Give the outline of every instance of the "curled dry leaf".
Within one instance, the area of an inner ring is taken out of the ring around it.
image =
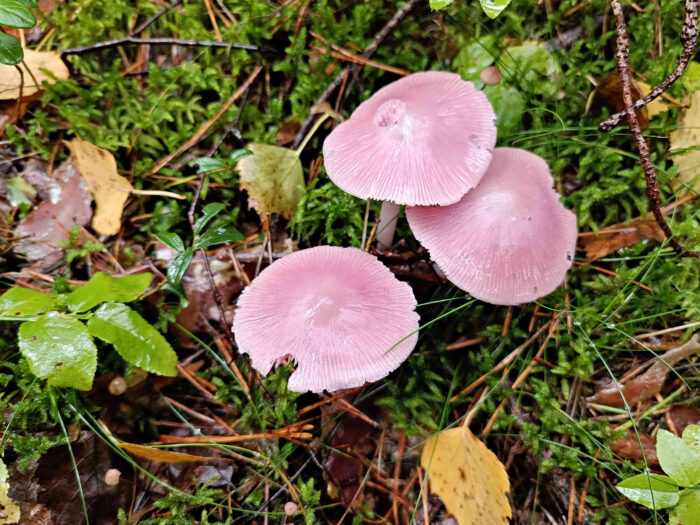
[[[121,217],[123,209],[130,192],[133,188],[127,179],[118,174],[115,159],[109,151],[99,148],[86,141],[77,138],[67,143],[74,162],[78,170],[87,183],[89,190],[96,202],[96,209],[92,222],[92,226],[95,231],[104,235],[114,235],[118,233],[121,226]]]
[[[678,124],[678,128],[670,134],[670,149],[680,152],[673,157],[673,162],[678,168],[678,174],[673,184],[677,187],[687,184],[696,192],[700,191],[700,149],[692,149],[688,151],[681,151],[690,148],[697,148],[700,143],[700,90],[684,97],[683,102],[687,107],[682,113]]]
[[[613,382],[606,383],[592,396],[588,398],[589,402],[617,407],[625,407],[624,400],[631,406],[651,398],[661,391],[666,378],[669,372],[676,363],[697,353],[700,349],[700,334],[695,334],[688,342],[676,348],[671,349],[653,360],[653,363],[645,373],[631,380],[619,387]]]
[[[201,462],[209,461],[213,458],[204,457],[157,448],[128,443],[119,443],[119,447],[133,455],[146,459],[163,463]]]
[[[238,169],[241,179],[241,187],[248,192],[250,204],[262,218],[266,213],[275,213],[291,219],[303,195],[304,180],[302,166],[296,151],[267,144],[250,143],[245,147],[253,153],[243,158],[238,162]]]
[[[493,453],[465,426],[446,430],[427,440],[421,456],[421,464],[428,474],[432,494],[436,494],[441,498],[447,509],[456,519],[460,525],[495,525],[508,524],[512,514],[507,495],[510,489],[508,477],[503,465]]]
[[[43,82],[53,83],[57,80],[64,80],[70,77],[69,70],[60,58],[60,54],[55,52],[41,52],[25,49],[23,62],[19,65],[24,73],[23,78],[22,96],[27,97],[39,91]],[[20,95],[20,86],[22,82],[22,76],[15,66],[0,65],[0,100],[16,100]]]

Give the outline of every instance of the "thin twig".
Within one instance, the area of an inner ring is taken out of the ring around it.
[[[610,0],[612,9],[616,22],[617,35],[616,52],[617,69],[621,79],[623,94],[623,99],[628,117],[628,124],[640,154],[640,161],[643,168],[646,180],[646,192],[654,217],[674,250],[679,254],[687,256],[700,257],[700,252],[686,252],[682,246],[673,238],[673,233],[667,223],[660,209],[659,189],[656,172],[650,157],[650,153],[645,139],[642,134],[641,129],[632,99],[628,60],[629,54],[629,42],[624,14],[619,0]],[[690,3],[698,3],[689,0]]]
[[[20,120],[21,100],[22,102],[24,83],[24,73],[21,67],[17,65],[13,67],[15,67],[19,73],[20,77],[19,94],[16,105],[16,118],[18,122]]]
[[[686,9],[684,23],[682,30],[681,37],[682,51],[677,64],[674,69],[665,80],[645,96],[634,103],[634,112],[639,110],[660,96],[670,88],[682,75],[689,64],[697,48],[698,28],[698,0],[686,0]],[[599,130],[605,132],[612,130],[612,129],[625,119],[628,113],[627,109],[614,114],[604,121],[599,124]]]
[[[143,38],[128,36],[127,37],[101,42],[87,46],[67,49],[61,51],[61,56],[76,55],[80,56],[102,50],[125,45],[177,45],[189,47],[207,47],[237,49],[252,51],[259,51],[259,47],[255,45],[250,44],[210,41],[191,40],[172,38]]]

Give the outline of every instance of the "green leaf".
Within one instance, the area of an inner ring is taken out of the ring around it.
[[[493,19],[495,18],[507,7],[511,0],[480,0],[482,8],[487,15],[488,16]]]
[[[700,525],[700,490],[694,489],[688,489],[681,492],[678,505],[671,513],[670,525]]]
[[[471,41],[461,48],[454,61],[454,66],[463,79],[469,81],[479,81],[479,77],[482,70],[492,65],[498,55],[498,46],[493,36],[489,35],[478,40]]]
[[[171,248],[178,252],[181,252],[185,250],[185,246],[183,241],[180,236],[175,233],[171,232],[160,232],[155,234],[156,238]]]
[[[33,27],[37,24],[36,19],[33,14],[23,2],[19,0],[3,0],[0,4],[0,25],[16,28],[23,28],[28,29]]]
[[[211,228],[203,233],[197,240],[194,245],[195,249],[206,248],[215,245],[227,242],[241,242],[245,240],[245,237],[235,228],[231,226],[223,226],[219,227]]]
[[[695,448],[700,452],[700,425],[691,424],[686,427],[683,432],[682,436],[682,440],[687,444]]]
[[[50,385],[87,390],[91,388],[97,364],[97,349],[84,324],[77,320],[64,314],[49,313],[34,321],[27,321],[19,326],[19,350],[28,361],[30,369],[37,377],[45,379]]]
[[[8,34],[0,32],[0,63],[6,65],[15,65],[21,62],[24,58],[24,54],[20,43],[16,38]]]
[[[194,248],[190,247],[184,251],[177,254],[168,268],[167,273],[168,280],[173,286],[178,287],[180,284],[190,264],[194,254]]]
[[[202,210],[202,216],[198,218],[194,225],[193,229],[195,234],[198,235],[206,225],[213,218],[226,208],[223,203],[210,203],[205,206]]]
[[[58,301],[56,295],[44,293],[34,290],[18,287],[13,287],[3,294],[0,298],[0,315],[5,316],[21,316],[41,314],[56,309]]]
[[[14,0],[14,1],[23,5],[26,7],[31,8],[38,8],[38,4],[37,0]]]
[[[674,481],[665,476],[655,475],[640,474],[617,483],[616,488],[629,499],[646,507],[658,510],[676,505],[679,500],[678,487]]]
[[[9,198],[10,204],[14,207],[25,205],[31,206],[32,204],[30,197],[33,198],[36,196],[36,191],[26,180],[18,176],[10,178],[5,180],[5,185],[9,193]]]
[[[522,116],[526,107],[525,99],[518,90],[514,87],[506,85],[502,82],[494,86],[486,86],[483,90],[493,107],[496,114],[496,122],[499,137],[511,135],[522,129]]]
[[[229,160],[230,162],[235,164],[237,162],[244,157],[251,155],[252,155],[252,151],[248,150],[250,149],[241,148],[241,149],[234,150],[230,155]]]
[[[129,302],[135,300],[146,291],[152,280],[152,275],[148,273],[129,275],[118,277],[113,277],[103,272],[98,272],[82,287],[74,291],[67,296],[67,305],[70,310],[76,312],[84,312],[104,302]]]
[[[684,486],[689,486],[700,484],[700,451],[688,444],[682,439],[676,436],[670,432],[662,429],[657,433],[657,454],[661,468],[669,476],[679,485]]]
[[[119,354],[128,362],[150,372],[166,376],[176,376],[177,355],[163,336],[136,312],[125,305],[120,303],[106,303],[99,308],[88,322],[88,330],[91,335],[113,345]]]
[[[294,215],[304,193],[304,182],[302,166],[297,153],[293,150],[267,144],[251,143],[246,147],[254,153],[239,160],[237,166],[241,180],[241,187],[248,192],[250,204],[261,217],[268,213],[275,213],[290,218]]]
[[[454,0],[429,0],[429,2],[431,9],[435,10],[439,10],[444,8],[448,6],[454,2]]]
[[[226,164],[222,161],[218,159],[209,157],[200,157],[188,163],[189,167],[197,166],[197,173],[199,174],[222,169],[226,167]]]

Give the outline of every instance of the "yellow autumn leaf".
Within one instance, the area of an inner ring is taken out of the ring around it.
[[[670,109],[669,105],[662,101],[661,98],[657,98],[646,105],[649,119],[650,118],[665,112]],[[646,95],[652,90],[651,86],[643,82],[637,82],[643,94]]]
[[[250,205],[262,216],[267,213],[275,213],[289,218],[293,216],[302,197],[304,183],[302,166],[296,151],[281,147],[258,143],[251,143],[245,147],[253,153],[240,159],[237,166],[241,179],[241,187],[248,192]]]
[[[74,163],[79,172],[86,182],[89,190],[96,203],[96,209],[92,221],[92,228],[100,234],[109,235],[114,235],[118,233],[121,226],[121,217],[123,209],[130,192],[134,189],[127,179],[118,174],[115,159],[109,151],[99,148],[86,141],[76,138],[67,143]]]
[[[2,514],[0,518],[0,524],[11,524],[18,523],[20,519],[20,509],[18,504],[9,497],[9,479],[7,468],[4,463],[0,460],[0,507]]]
[[[431,492],[441,498],[447,510],[457,521],[460,525],[507,525],[512,514],[507,495],[510,489],[507,474],[503,465],[498,459],[467,427],[463,426],[446,430],[427,440],[421,456],[421,464],[428,474]]]
[[[683,103],[688,107],[683,110],[678,123],[678,128],[670,133],[670,147],[672,152],[700,146],[700,90],[683,97]],[[673,162],[678,168],[677,178],[673,181],[676,187],[688,184],[696,191],[700,191],[700,150],[694,149],[686,152],[679,152],[673,155]]]
[[[163,463],[196,462],[202,462],[211,460],[211,458],[183,453],[175,452],[168,450],[121,442],[119,447],[133,455],[146,459]]]
[[[40,90],[43,82],[53,83],[57,80],[64,80],[69,78],[70,74],[68,69],[61,59],[59,53],[51,52],[41,52],[25,49],[23,62],[19,65],[23,72],[23,81],[22,96],[25,97],[33,94]],[[13,100],[19,98],[22,77],[15,66],[0,65],[0,100]]]

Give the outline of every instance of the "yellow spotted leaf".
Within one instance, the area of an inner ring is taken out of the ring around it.
[[[15,66],[0,65],[0,100],[16,100],[20,94],[20,87],[23,77],[22,98],[26,97],[39,91],[43,82],[53,83],[57,80],[64,80],[70,77],[69,70],[60,58],[60,54],[55,52],[39,52],[24,48],[24,61],[18,65],[22,68],[23,75],[21,75]]]
[[[253,153],[240,159],[237,166],[241,179],[241,187],[248,192],[250,205],[262,216],[267,213],[275,213],[289,218],[293,216],[303,195],[304,180],[302,167],[298,154],[294,150],[266,144],[252,143],[245,147]]]
[[[74,163],[80,174],[86,181],[88,188],[96,203],[96,209],[92,221],[92,228],[100,234],[109,235],[114,235],[118,233],[121,226],[121,216],[130,191],[134,189],[127,179],[118,174],[115,159],[109,151],[99,148],[86,141],[76,138],[67,143]]]
[[[11,524],[18,523],[20,519],[20,509],[17,503],[9,498],[9,482],[7,469],[4,463],[0,460],[0,507],[2,514],[0,514],[0,524]]]
[[[673,162],[678,168],[678,173],[674,182],[674,186],[690,185],[696,192],[700,190],[700,149],[692,149],[685,151],[686,149],[700,146],[700,90],[683,97],[683,103],[688,107],[682,111],[677,129],[670,133],[670,147],[672,152],[677,151],[673,157]]]
[[[194,462],[203,462],[211,460],[211,458],[183,453],[175,452],[168,450],[127,443],[119,443],[119,447],[124,450],[135,456],[154,461],[165,463]]]
[[[508,498],[509,482],[505,468],[495,455],[466,427],[458,427],[443,431],[427,440],[421,456],[421,464],[428,474],[431,492],[441,498],[446,508],[454,517],[460,525],[507,525],[512,514]]]

